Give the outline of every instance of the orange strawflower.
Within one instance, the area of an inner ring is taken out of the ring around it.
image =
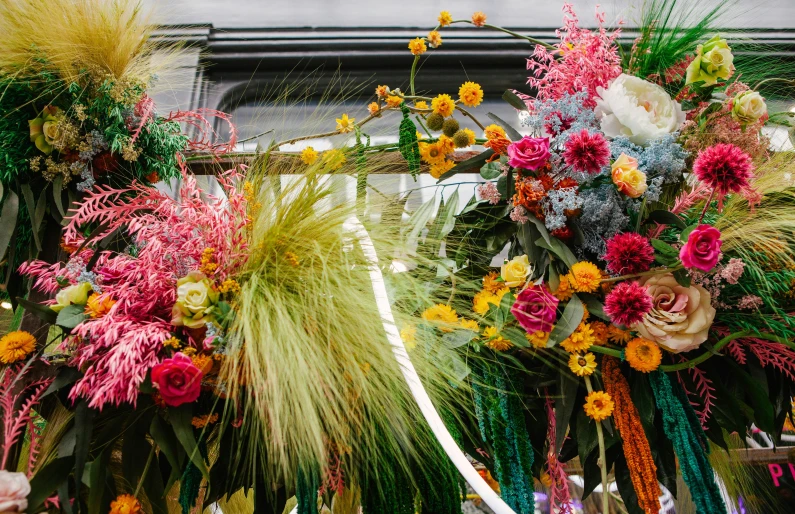
[[[438,48],[442,43],[442,39],[440,33],[435,30],[430,32],[427,36],[427,40],[429,44],[432,48]]]
[[[584,408],[586,415],[598,422],[602,421],[611,415],[614,409],[614,403],[610,395],[602,391],[593,391],[586,396],[586,401]]]
[[[0,338],[0,361],[4,364],[8,364],[22,360],[35,350],[36,340],[34,336],[28,332],[19,330],[10,332]]]
[[[487,17],[484,12],[478,11],[472,15],[472,22],[475,26],[479,27],[483,27],[485,25]]]
[[[502,290],[505,286],[505,282],[497,279],[501,276],[498,271],[492,271],[487,275],[483,277],[482,282],[483,286],[483,290],[487,291],[492,294],[496,294],[498,291]]]
[[[115,500],[111,502],[109,514],[136,514],[143,513],[142,506],[134,496],[127,494],[118,495]]]
[[[413,55],[417,56],[422,54],[427,51],[427,47],[424,39],[419,37],[414,39],[409,42],[408,47]]]
[[[389,87],[386,85],[380,85],[376,87],[375,91],[376,95],[380,98],[386,98],[389,92]]]
[[[380,110],[379,104],[377,102],[373,102],[368,105],[368,111],[371,116],[376,115]]]
[[[109,295],[94,293],[88,298],[85,308],[85,312],[93,318],[102,317],[108,313],[116,302]]]
[[[656,370],[660,366],[662,353],[658,345],[654,342],[641,337],[637,337],[628,342],[625,351],[625,357],[630,366],[636,370],[646,373]]]

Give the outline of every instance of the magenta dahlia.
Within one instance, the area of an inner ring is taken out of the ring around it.
[[[647,271],[650,267],[654,260],[654,251],[649,239],[634,232],[618,233],[606,242],[607,249],[604,258],[607,264],[607,270],[612,273],[617,275],[632,274]]]
[[[605,166],[609,163],[610,153],[609,144],[601,133],[596,132],[592,135],[585,128],[578,133],[570,135],[564,146],[563,157],[567,165],[571,166],[575,171],[596,174]]]
[[[749,181],[753,176],[753,165],[751,157],[740,148],[732,144],[719,143],[699,152],[693,166],[693,171],[697,178],[717,191],[722,195],[739,192],[749,186]]]
[[[605,298],[604,310],[614,324],[630,327],[635,324],[640,322],[648,312],[650,312],[653,306],[653,300],[645,287],[634,281],[629,281],[618,284]]]

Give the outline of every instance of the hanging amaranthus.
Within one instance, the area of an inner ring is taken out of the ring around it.
[[[656,466],[653,460],[649,443],[647,439],[636,408],[632,401],[628,382],[619,369],[617,361],[611,357],[605,357],[603,361],[603,377],[605,389],[612,398],[615,405],[613,417],[623,442],[623,449],[630,475],[637,497],[639,506],[646,514],[654,514],[660,511],[661,506],[659,500],[662,493],[656,477]]]

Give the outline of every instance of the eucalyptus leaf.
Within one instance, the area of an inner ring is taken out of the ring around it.
[[[36,218],[36,206],[32,190],[29,184],[24,184],[20,187],[25,201],[29,216],[33,223]],[[42,247],[39,235],[39,228],[34,223],[32,232],[34,237],[34,242],[38,252],[42,252]]]
[[[407,225],[410,229],[407,239],[408,246],[413,246],[416,242],[419,236],[426,227],[428,222],[433,216],[435,214],[437,205],[435,196],[431,198],[422,204],[409,218]]]
[[[517,141],[521,140],[523,136],[509,124],[500,118],[496,115],[492,113],[488,113],[488,117],[503,128],[508,136],[512,141]]]
[[[658,239],[651,239],[651,243],[654,249],[662,254],[670,257],[674,257],[678,256],[678,251],[674,247],[663,241]]]
[[[442,239],[452,231],[455,225],[455,216],[460,200],[458,188],[455,191],[450,197],[447,202],[443,224],[438,237]]]
[[[502,98],[514,108],[520,111],[528,111],[527,106],[523,100],[515,93],[510,89],[503,92]]]
[[[56,324],[64,328],[71,329],[83,322],[88,317],[85,313],[85,306],[73,304],[65,307],[57,313]]]
[[[33,222],[34,230],[41,230],[41,225],[43,221],[46,212],[47,198],[47,192],[48,186],[45,186],[40,195],[36,205]]]
[[[497,178],[501,175],[502,171],[502,164],[498,161],[493,161],[485,164],[480,170],[480,174],[483,179],[488,180],[492,180]]]
[[[529,348],[530,344],[527,338],[526,332],[515,327],[504,327],[502,331],[502,335],[506,337],[511,343],[518,347],[523,348]]]
[[[584,312],[583,303],[575,293],[565,307],[562,315],[553,328],[546,346],[551,347],[555,346],[570,336],[576,329],[582,320]]]
[[[169,418],[177,438],[191,461],[201,472],[204,477],[209,480],[209,472],[207,467],[199,450],[194,434],[194,429],[191,423],[193,415],[192,409],[193,404],[187,403],[175,408],[169,409]]]
[[[471,330],[465,329],[461,329],[442,335],[442,342],[446,348],[453,349],[466,345],[476,337],[477,333]]]
[[[488,148],[487,150],[471,158],[461,162],[445,173],[440,176],[437,183],[441,182],[461,172],[467,171],[473,168],[479,168],[483,166],[490,157],[494,155],[494,151]]]
[[[16,224],[18,216],[19,204],[19,199],[14,191],[9,191],[8,197],[6,198],[0,211],[0,259],[4,258],[10,248],[10,243],[16,228]]]
[[[53,189],[52,193],[53,195],[54,203],[58,211],[62,218],[65,216],[65,211],[63,205],[63,175],[57,175],[53,180]]]
[[[606,321],[610,321],[609,317],[604,311],[604,307],[602,303],[594,295],[588,294],[583,294],[581,299],[587,307],[589,313],[601,319]]]
[[[690,287],[691,283],[691,277],[685,269],[680,269],[673,272],[673,276],[674,276],[678,283],[684,287]]]
[[[536,241],[537,245],[548,250],[558,257],[566,266],[570,268],[577,263],[576,257],[566,245],[557,238],[550,236],[548,242],[542,238]]]

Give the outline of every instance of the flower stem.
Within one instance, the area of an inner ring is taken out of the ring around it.
[[[135,490],[133,496],[137,498],[147,474],[153,460],[156,448],[156,444],[153,444],[139,480]]]
[[[715,355],[719,355],[718,352],[729,343],[734,340],[749,337],[773,341],[783,344],[791,349],[795,349],[795,342],[791,342],[786,338],[777,336],[770,334],[758,334],[747,330],[733,333],[728,335],[720,340],[708,351],[694,358],[680,363],[668,365],[661,365],[660,369],[665,372],[670,372],[683,370],[692,368],[705,361]]]
[[[624,280],[646,276],[650,276],[658,274],[673,272],[683,269],[683,266],[679,265],[671,268],[667,267],[663,268],[659,268],[639,273],[625,275],[603,279],[599,282],[603,283],[607,283],[616,282]]]
[[[420,56],[416,55],[413,61],[410,74],[410,92],[413,97],[415,94],[415,88],[414,83],[415,79],[416,69]]]
[[[607,474],[607,470],[606,451],[604,439],[603,429],[600,421],[595,420],[596,426],[599,450],[599,463],[601,472],[602,492],[602,513],[609,513],[609,500]],[[589,376],[584,376],[586,388],[589,393],[593,393],[593,389]]]
[[[523,39],[531,43],[543,46],[549,50],[557,50],[557,48],[550,44],[529,36],[523,35],[505,28],[489,24],[485,24],[481,27],[506,33],[518,39]],[[463,19],[461,20],[455,20],[451,23],[467,23],[473,25],[475,24],[470,20]]]
[[[714,197],[716,192],[716,188],[713,188],[709,198],[706,202],[699,219],[699,224],[701,223]]]

